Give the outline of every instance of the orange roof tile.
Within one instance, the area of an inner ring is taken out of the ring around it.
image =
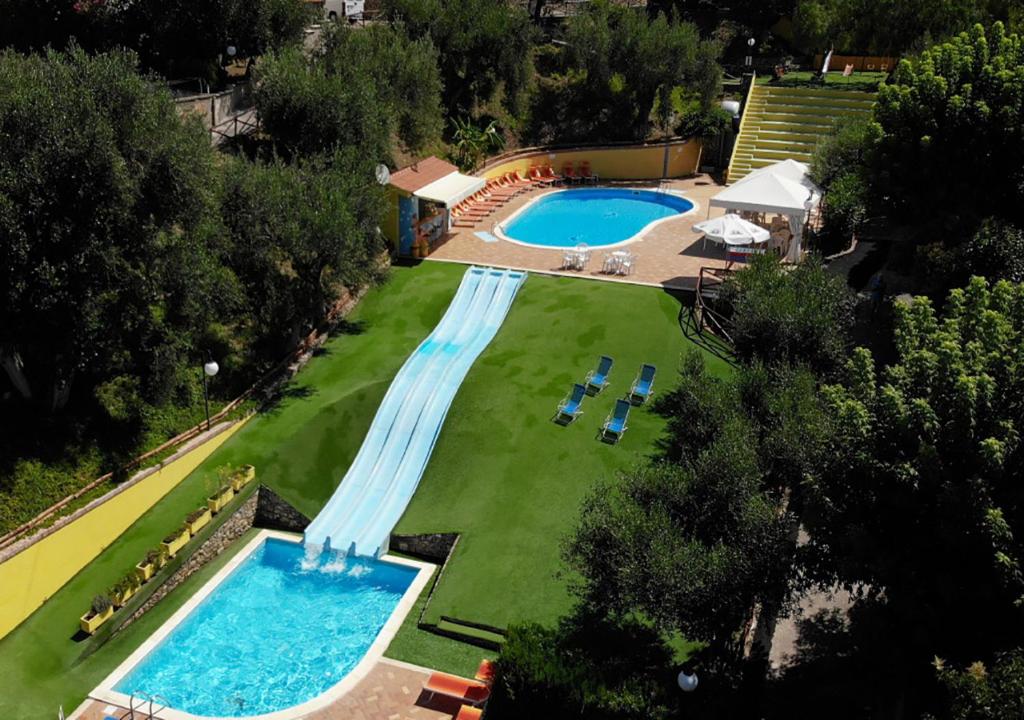
[[[410,166],[395,172],[391,175],[389,184],[406,192],[413,193],[431,183],[454,172],[458,171],[457,167],[436,157],[430,156]]]

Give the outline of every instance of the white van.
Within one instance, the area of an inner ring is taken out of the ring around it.
[[[324,17],[332,21],[338,21],[345,17],[351,22],[362,19],[365,7],[365,0],[324,0]]]

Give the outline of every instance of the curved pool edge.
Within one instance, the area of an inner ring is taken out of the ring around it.
[[[168,707],[153,713],[160,720],[301,720],[308,714],[327,707],[351,691],[383,658],[385,652],[427,585],[436,565],[406,558],[385,554],[376,561],[417,569],[417,573],[369,648],[353,669],[338,682],[319,695],[302,703],[272,712],[255,715],[229,717],[198,715]],[[267,539],[277,539],[302,545],[302,535],[264,529],[259,532],[153,633],[106,677],[86,698],[129,708],[131,697],[113,688],[172,632]]]
[[[686,211],[652,221],[643,227],[640,231],[626,239],[619,242],[590,247],[591,251],[616,248],[640,241],[655,227],[666,222],[687,217],[701,208],[700,203],[687,195],[682,191],[669,189],[663,190],[653,190],[649,188],[628,186],[597,186],[589,189],[614,189],[635,190],[656,193],[670,194],[691,203],[692,207]],[[542,245],[519,240],[507,235],[502,226],[512,221],[539,201],[554,194],[571,191],[580,188],[562,188],[548,192],[544,192],[531,199],[506,218],[492,225],[491,232],[501,240],[525,247],[558,251],[572,250],[573,246],[566,246]]]

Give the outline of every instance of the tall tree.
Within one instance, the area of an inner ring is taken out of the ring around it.
[[[429,39],[411,40],[400,27],[374,26],[357,30],[345,27],[328,30],[322,48],[311,57],[297,48],[266,56],[260,66],[255,100],[264,125],[280,152],[288,156],[331,152],[337,147],[353,147],[378,162],[392,159],[395,139],[414,152],[439,138],[441,126],[441,84],[437,67],[437,55]]]
[[[605,0],[596,0],[569,21],[565,33],[566,48],[561,54],[561,64],[554,76],[543,80],[534,104],[534,134],[540,140],[644,139],[656,127],[664,131],[672,129],[677,111],[677,97],[681,94],[694,99],[702,110],[710,109],[720,87],[721,73],[717,60],[720,49],[716,43],[701,39],[696,26],[661,14],[652,18],[636,9],[610,3]]]
[[[449,118],[479,115],[493,101],[497,101],[514,118],[520,115],[524,106],[525,94],[533,75],[532,50],[535,40],[535,30],[525,9],[518,4],[499,0],[383,0],[386,17],[403,22],[412,36],[430,38],[439,53],[441,76],[445,90],[444,101]]]
[[[707,375],[700,355],[692,354],[685,359],[679,387],[663,400],[659,409],[671,417],[670,432],[664,448],[665,460],[633,470],[619,480],[602,484],[584,503],[579,527],[567,544],[566,557],[572,568],[582,576],[581,594],[585,604],[606,614],[623,615],[639,611],[666,632],[678,632],[690,639],[709,643],[711,656],[735,663],[740,654],[740,632],[754,605],[760,602],[776,606],[785,598],[791,575],[789,540],[792,518],[782,507],[785,488],[802,462],[772,441],[773,430],[797,416],[797,408],[780,393],[765,382],[762,369],[741,370],[737,380],[720,381]],[[780,371],[806,392],[806,373]],[[808,453],[822,442],[809,438],[795,452]]]
[[[0,83],[7,89],[0,97],[0,351],[5,369],[20,393],[57,408],[67,402],[73,383],[91,388],[117,375],[140,376],[144,388],[155,369],[154,353],[171,337],[179,337],[170,354],[188,353],[191,333],[201,331],[204,320],[182,295],[166,293],[167,287],[202,263],[179,266],[174,261],[189,246],[202,256],[204,250],[190,239],[212,208],[213,158],[207,135],[197,122],[181,122],[168,93],[136,73],[136,56],[124,51],[90,57],[79,48],[69,52],[25,57],[9,51],[0,54]],[[185,281],[199,292],[217,276],[194,276]]]
[[[931,679],[921,675],[934,654],[958,664],[990,659],[993,652],[1019,644],[1024,582],[1021,565],[1024,524],[1024,469],[1019,426],[1024,413],[1024,343],[1024,286],[975,278],[965,289],[952,291],[941,316],[924,297],[896,307],[896,361],[880,372],[868,351],[860,348],[852,356],[842,382],[823,391],[836,433],[820,469],[806,486],[807,511],[803,517],[811,538],[810,549],[825,579],[859,587],[873,614],[894,632],[876,635],[869,651],[886,660],[890,675],[900,673],[917,679],[903,681],[926,690]]]
[[[356,290],[381,276],[380,255],[384,248],[378,227],[383,210],[383,192],[373,179],[374,158],[350,148],[288,165],[279,160],[266,163],[233,160],[226,173],[223,214],[230,245],[230,264],[243,284],[249,325],[243,329],[260,357],[276,359],[316,325],[344,289]]]
[[[72,38],[87,50],[100,51],[122,46],[136,50],[142,66],[171,78],[198,76],[215,81],[219,71],[218,60],[225,60],[228,46],[234,46],[239,57],[254,57],[270,49],[298,43],[311,16],[310,6],[300,0],[211,0],[204,2],[185,0],[0,0],[0,46],[10,46],[22,50],[43,51],[47,46],[62,50]]]
[[[934,40],[944,40],[976,24],[1008,19],[1010,4],[1000,0],[954,0],[938,3],[927,0],[886,0],[878,3],[865,0],[799,0],[793,13],[797,41],[809,51],[823,51],[834,47],[839,52],[899,56],[919,50]]]

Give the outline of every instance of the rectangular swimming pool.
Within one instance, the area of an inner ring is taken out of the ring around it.
[[[235,565],[209,583],[213,590],[191,607],[185,606],[154,637],[156,644],[142,647],[111,676],[108,689],[128,697],[139,692],[160,695],[172,709],[197,716],[242,717],[273,713],[307,703],[339,685],[356,667],[375,644],[378,656],[391,638],[380,636],[388,624],[391,636],[403,619],[394,615],[398,605],[412,606],[428,575],[418,563],[337,556],[312,562],[305,560],[302,543],[265,533]]]

